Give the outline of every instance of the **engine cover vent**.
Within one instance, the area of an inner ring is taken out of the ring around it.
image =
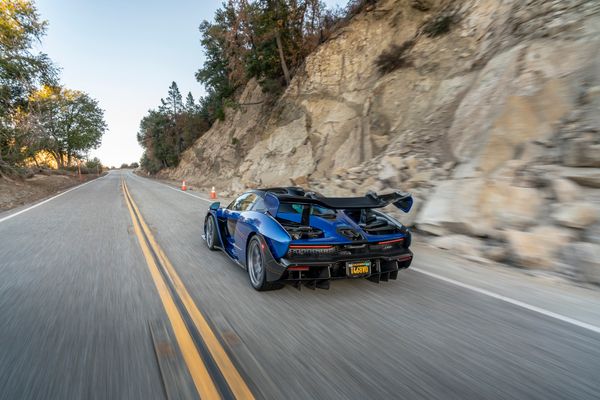
[[[363,240],[363,236],[358,232],[352,228],[350,227],[337,227],[337,232],[351,240],[355,241],[359,240]]]

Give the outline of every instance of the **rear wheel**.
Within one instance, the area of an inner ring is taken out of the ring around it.
[[[246,256],[247,258],[247,270],[252,287],[259,291],[263,291],[279,289],[284,286],[280,283],[267,282],[266,276],[265,255],[262,243],[258,236],[253,236],[248,244]]]
[[[211,250],[216,250],[215,245],[217,232],[216,231],[216,227],[214,222],[214,218],[210,215],[206,219],[204,228],[207,247]]]

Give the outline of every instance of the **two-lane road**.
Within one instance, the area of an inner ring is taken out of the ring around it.
[[[492,281],[480,293],[469,289],[475,278],[463,287],[411,270],[401,272],[398,280],[377,285],[363,280],[333,282],[331,291],[286,289],[261,294],[250,287],[246,272],[229,261],[222,253],[208,251],[201,238],[202,219],[210,203],[124,171],[118,171],[9,219],[15,212],[0,215],[0,399],[69,399],[92,398],[137,399],[166,398],[148,325],[153,321],[163,321],[172,328],[173,321],[147,259],[155,259],[181,316],[187,325],[197,352],[221,396],[232,397],[246,386],[256,398],[304,399],[309,398],[437,398],[441,399],[488,398],[590,399],[600,397],[600,333],[576,323],[582,318],[596,319],[598,310],[573,310],[575,323],[484,294],[494,291]],[[595,306],[600,303],[595,293],[575,291],[561,303]],[[148,229],[147,236],[132,214],[121,180]],[[203,332],[194,322],[194,307],[210,326]],[[481,275],[503,283],[515,281],[491,272]],[[420,256],[417,250],[415,268],[429,268]],[[554,289],[538,293],[540,300]],[[563,307],[558,314],[563,317],[570,307]],[[236,371],[243,384],[233,382]],[[529,287],[526,279],[514,284]],[[218,343],[209,341],[212,331]],[[184,288],[176,288],[178,278]],[[149,251],[142,250],[146,240]]]

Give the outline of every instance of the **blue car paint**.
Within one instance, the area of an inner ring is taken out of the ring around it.
[[[282,226],[268,214],[254,211],[246,211],[242,213],[237,212],[237,220],[235,236],[231,239],[222,237],[220,230],[218,230],[219,239],[223,246],[223,250],[232,258],[244,266],[246,265],[246,249],[249,238],[253,234],[260,234],[265,240],[271,252],[276,259],[282,258],[287,251],[291,238]],[[224,218],[231,216],[232,212],[224,209],[209,210],[210,215],[215,219],[215,224],[217,218]]]
[[[320,238],[300,240],[293,241],[293,244],[350,244],[354,241],[342,235],[338,232],[338,228],[349,227],[361,232],[362,230],[359,225],[354,222],[344,211],[338,209],[335,220],[312,215],[310,218],[310,225],[323,231],[324,237]],[[397,233],[385,235],[373,235],[363,232],[365,239],[370,242],[377,242],[396,239],[405,237],[404,233]],[[278,213],[278,217],[295,222],[300,222],[301,215],[293,213]]]
[[[257,233],[264,237],[271,252],[276,259],[283,257],[287,251],[291,238],[281,225],[269,215],[261,212],[251,211],[246,211],[238,223],[238,227],[239,237],[240,243],[247,243],[251,234]],[[246,245],[244,245],[240,253],[240,259],[246,260]]]

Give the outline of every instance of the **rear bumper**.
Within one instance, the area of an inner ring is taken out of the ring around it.
[[[324,288],[329,288],[329,281],[339,279],[358,279],[347,276],[346,262],[359,261],[371,261],[370,274],[359,276],[374,282],[393,280],[397,279],[398,271],[409,267],[413,258],[413,253],[408,249],[384,256],[380,255],[364,255],[345,258],[338,258],[330,260],[321,260],[317,261],[282,259],[278,262],[268,255],[267,266],[267,280],[291,284],[298,287],[302,284],[311,288],[319,287]]]

